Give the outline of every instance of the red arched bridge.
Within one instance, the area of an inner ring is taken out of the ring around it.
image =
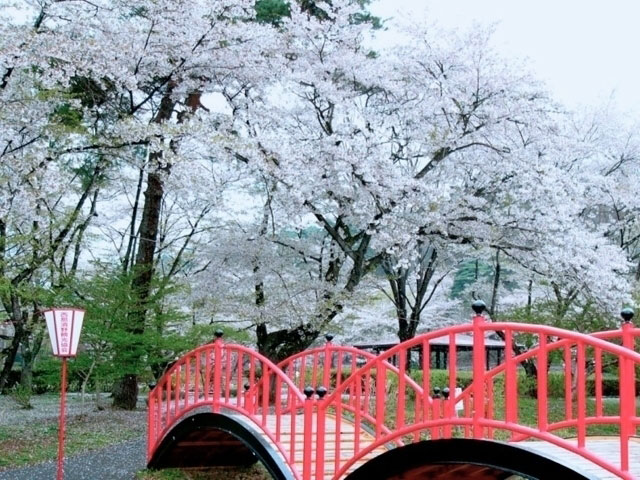
[[[548,326],[488,321],[481,315],[482,307],[474,304],[476,313],[471,324],[455,326],[415,337],[377,356],[354,348],[333,345],[330,336],[324,346],[302,352],[276,365],[248,347],[224,343],[221,337],[186,354],[169,369],[149,395],[148,461],[151,468],[252,464],[259,459],[276,479],[366,479],[459,478],[482,479],[533,478],[640,478],[640,419],[636,389],[640,377],[639,328],[632,327],[632,311],[625,310],[621,329],[587,335]],[[449,338],[448,371],[431,371],[430,339]],[[504,361],[494,368],[487,368],[484,343],[489,335],[498,335],[505,343]],[[456,337],[462,333],[473,336],[473,351],[470,358],[461,358],[456,349]]]

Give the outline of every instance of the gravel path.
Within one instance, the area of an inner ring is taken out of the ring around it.
[[[82,453],[65,460],[65,480],[128,480],[135,479],[136,472],[145,468],[145,439],[140,438],[108,447],[100,450]],[[0,480],[51,480],[56,478],[57,463],[53,461],[28,467],[0,472]]]
[[[0,395],[0,425],[15,425],[26,424],[43,420],[57,420],[59,415],[59,396],[52,394],[31,397],[31,402],[33,409],[27,410],[18,408],[17,404],[13,401],[9,395]],[[67,395],[66,416],[70,418],[81,414],[90,415],[95,414],[96,406],[92,395],[86,395],[84,405],[79,394],[70,392]],[[140,396],[138,400],[138,407],[144,410],[146,397]],[[111,400],[107,398],[107,394],[103,394],[102,405],[108,405]]]

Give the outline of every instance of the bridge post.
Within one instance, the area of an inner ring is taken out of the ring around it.
[[[317,423],[316,430],[316,447],[315,462],[316,466],[315,471],[315,479],[324,479],[325,435],[326,406],[322,401],[328,391],[324,386],[320,386],[315,391],[319,400],[316,410]],[[336,417],[336,428],[339,428],[339,424]],[[337,455],[340,455],[338,447],[337,451]]]
[[[328,388],[330,387],[330,378],[332,366],[332,360],[333,360],[331,351],[333,335],[327,333],[325,336],[326,341],[324,351],[323,376],[322,382],[325,387]],[[340,383],[338,381],[336,385]]]
[[[636,406],[635,405],[635,363],[628,359],[620,358],[619,375],[620,413],[620,435],[621,469],[627,473],[629,470],[629,441],[631,436],[635,434],[636,427],[632,422],[635,415]],[[626,308],[621,311],[622,321],[622,343],[625,348],[635,351],[635,340],[633,332],[634,327],[632,321],[634,314],[633,310]]]
[[[304,413],[303,451],[303,471],[302,480],[311,480],[313,444],[313,418],[315,403],[314,397],[315,391],[312,387],[308,386],[303,390],[306,397],[303,409]]]
[[[220,413],[220,394],[221,386],[222,350],[224,345],[222,340],[223,334],[223,330],[215,330],[214,353],[214,375],[213,398],[213,413]]]
[[[484,392],[485,358],[484,354],[485,350],[484,331],[482,327],[486,321],[482,314],[486,308],[485,302],[478,300],[472,303],[472,308],[475,314],[473,318],[473,376],[474,380],[473,385],[473,406],[474,410],[473,417],[473,437],[477,439],[483,438],[482,429],[480,422],[485,415]]]

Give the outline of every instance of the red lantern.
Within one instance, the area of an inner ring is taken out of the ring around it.
[[[63,480],[64,441],[65,433],[65,415],[67,371],[67,358],[76,356],[82,326],[84,318],[85,311],[81,309],[71,308],[54,308],[42,312],[45,318],[54,356],[61,357],[62,361],[60,413],[59,422],[59,438],[58,459],[57,480]]]

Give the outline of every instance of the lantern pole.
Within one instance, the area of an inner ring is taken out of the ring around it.
[[[85,311],[82,309],[67,307],[62,308],[51,308],[42,312],[49,333],[53,355],[61,358],[62,362],[61,371],[61,385],[58,440],[57,480],[63,480],[64,474],[64,451],[65,429],[67,377],[67,362],[69,357],[76,357]]]
[[[61,357],[62,361],[61,386],[60,409],[58,439],[58,455],[57,476],[57,480],[63,480],[64,472],[64,450],[65,428],[66,393],[67,371],[67,356]]]

